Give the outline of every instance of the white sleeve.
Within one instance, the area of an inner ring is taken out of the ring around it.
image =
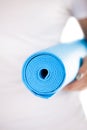
[[[72,15],[78,19],[85,18],[87,18],[87,0],[72,0],[71,7],[71,11]]]

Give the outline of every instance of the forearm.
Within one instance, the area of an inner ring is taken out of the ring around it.
[[[84,36],[87,40],[87,18],[82,19],[78,20],[79,23],[81,27],[84,34]]]

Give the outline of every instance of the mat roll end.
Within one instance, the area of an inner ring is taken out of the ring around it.
[[[65,69],[62,62],[59,58],[54,55],[50,53],[44,52],[39,52],[41,53],[37,53],[29,57],[25,62],[23,66],[22,74],[22,78],[24,83],[29,90],[34,94],[40,97],[45,98],[49,98],[55,94],[58,89],[60,89],[60,87],[63,82],[65,78]]]

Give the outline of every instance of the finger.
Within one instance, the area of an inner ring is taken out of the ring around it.
[[[78,91],[82,90],[87,89],[87,75],[86,73],[85,77],[79,80],[76,80],[69,84],[64,88],[64,90],[69,91],[75,91],[80,90]]]
[[[79,84],[77,82],[79,81],[76,81],[72,82],[66,86],[64,86],[66,87],[62,90],[71,91],[75,89],[73,88]]]
[[[87,56],[83,59],[83,63],[79,70],[79,71],[76,77],[75,81],[74,81],[66,86],[64,89],[65,90],[71,91],[74,90],[81,90],[85,88],[87,88]]]

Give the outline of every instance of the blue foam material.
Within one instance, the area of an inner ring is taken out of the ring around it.
[[[22,78],[25,85],[32,93],[40,97],[45,98],[49,98],[55,94],[57,92],[63,88],[69,83],[74,80],[78,72],[80,65],[81,67],[81,62],[83,57],[86,56],[87,52],[87,42],[85,39],[81,39],[70,43],[70,44],[65,43],[63,44],[58,44],[56,45],[41,51],[34,54],[29,57],[28,57],[23,66],[22,71]]]

